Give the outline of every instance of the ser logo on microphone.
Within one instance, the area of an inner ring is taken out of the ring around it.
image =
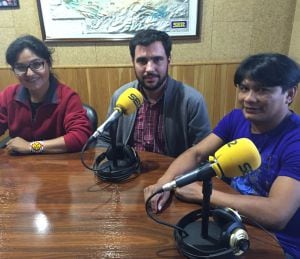
[[[134,93],[129,93],[131,94],[127,97],[132,101],[133,101],[133,102],[138,109],[141,105],[142,104],[140,100]]]

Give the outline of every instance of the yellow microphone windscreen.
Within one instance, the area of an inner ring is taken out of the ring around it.
[[[259,152],[254,143],[250,139],[246,138],[241,138],[230,142],[226,144],[216,151],[215,156],[209,158],[210,162],[214,162],[212,166],[217,176],[221,178],[223,176],[231,178],[234,177],[244,175],[256,169],[260,166],[261,162],[261,158]]]
[[[115,108],[116,110],[121,109],[124,114],[127,115],[132,113],[138,108],[142,105],[143,101],[143,97],[140,91],[139,91],[135,88],[128,88],[120,95],[116,103],[116,107]]]

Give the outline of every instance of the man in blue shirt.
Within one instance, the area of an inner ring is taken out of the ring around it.
[[[238,90],[238,100],[242,109],[235,109],[223,118],[208,137],[179,156],[170,166],[166,172],[155,184],[145,188],[145,199],[167,182],[171,181],[177,176],[194,169],[200,162],[204,161],[224,144],[236,139],[246,137],[253,141],[260,153],[262,160],[261,166],[255,171],[243,176],[233,178],[230,185],[242,194],[235,195],[213,190],[211,197],[211,205],[234,208],[247,217],[272,230],[276,235],[280,244],[289,258],[300,258],[300,132],[300,117],[291,111],[289,107],[295,96],[300,78],[299,66],[292,60],[284,55],[273,53],[266,53],[250,56],[241,63],[235,74],[234,82]],[[189,201],[197,201],[202,200],[202,191],[198,182],[176,189],[176,196]],[[160,211],[169,197],[169,192],[165,192],[154,197],[151,201],[152,210],[156,212]]]

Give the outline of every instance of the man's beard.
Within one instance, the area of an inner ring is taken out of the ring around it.
[[[157,85],[151,86],[150,87],[145,84],[144,79],[144,77],[142,80],[138,78],[137,78],[139,82],[139,85],[144,89],[148,91],[155,91],[162,87],[165,83],[167,76],[168,78],[168,73],[166,73],[164,77],[160,78],[159,76],[153,75],[160,79],[158,80]]]

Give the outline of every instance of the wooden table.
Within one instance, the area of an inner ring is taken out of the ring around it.
[[[173,159],[160,155],[141,151],[140,155],[143,165],[143,172],[135,178],[127,182],[118,184],[99,182],[92,172],[82,166],[79,153],[71,154],[45,155],[13,156],[7,154],[5,150],[0,150],[0,258],[147,258],[183,258],[177,251],[172,229],[156,223],[147,216],[144,207],[143,188],[155,182],[166,169]],[[250,237],[251,247],[242,258],[283,258],[282,250],[270,235],[252,226],[247,226],[248,232]],[[189,204],[173,199],[172,205],[159,216],[160,219],[175,224],[186,214],[198,208],[197,205]],[[100,151],[91,149],[87,154],[87,161],[91,161]],[[216,184],[218,188],[226,186],[219,180]]]

